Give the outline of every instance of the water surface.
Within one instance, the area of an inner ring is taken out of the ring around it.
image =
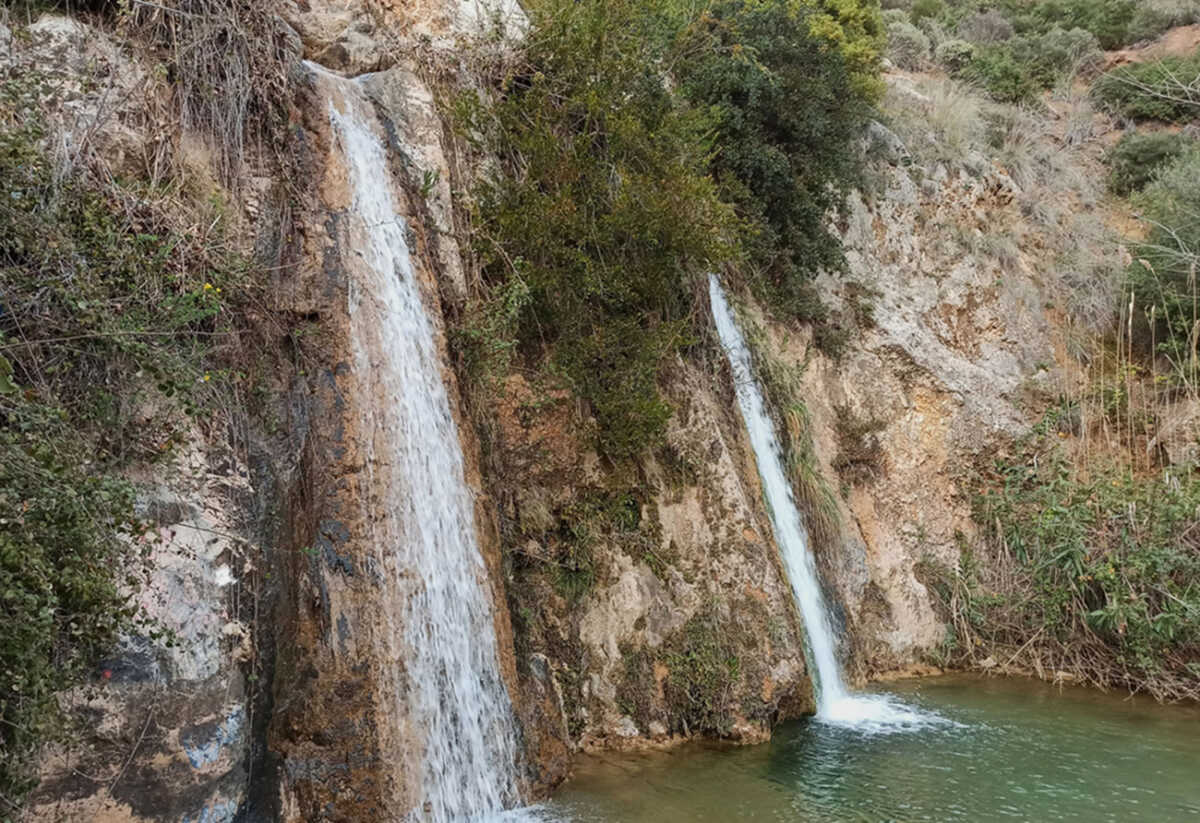
[[[846,821],[1152,821],[1200,821],[1200,708],[1161,706],[1150,700],[1053,686],[1034,681],[956,676],[900,683],[881,689],[944,721],[909,730],[856,730],[811,719],[783,726],[769,745],[741,748],[691,746],[674,752],[591,758],[583,762],[551,806],[578,823],[620,823],[747,820],[828,823]]]

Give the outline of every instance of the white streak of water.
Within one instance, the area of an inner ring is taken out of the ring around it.
[[[391,587],[402,601],[396,636],[388,640],[405,669],[396,696],[398,717],[407,717],[411,734],[423,739],[419,768],[420,797],[413,809],[397,811],[407,821],[513,820],[516,813],[503,811],[519,802],[517,735],[510,699],[501,675],[487,575],[478,546],[472,495],[466,483],[459,437],[443,378],[442,359],[410,257],[405,223],[397,213],[385,150],[369,124],[376,121],[372,107],[352,80],[330,80],[339,83],[344,103],[330,105],[330,120],[347,167],[352,202],[346,217],[363,263],[349,308],[355,373],[371,393],[362,429],[369,435],[367,460],[372,493],[380,498],[382,514],[373,525]]]
[[[754,377],[751,354],[718,278],[710,274],[710,299],[717,331],[730,364],[736,396],[755,456],[774,533],[794,596],[804,622],[809,662],[814,674],[818,720],[867,732],[890,731],[923,727],[941,721],[937,717],[905,706],[895,699],[877,695],[851,695],[843,681],[836,655],[836,637],[830,622],[803,519],[796,505],[773,423],[766,409],[763,397]]]

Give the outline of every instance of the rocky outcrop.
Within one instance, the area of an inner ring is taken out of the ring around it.
[[[804,392],[822,474],[839,485],[840,539],[817,550],[825,575],[836,589],[852,644],[845,658],[862,677],[920,662],[944,640],[944,623],[918,572],[923,560],[954,568],[976,531],[971,511],[972,473],[1038,420],[1047,401],[1071,380],[1062,312],[1054,307],[1063,285],[1042,252],[1036,232],[1021,249],[998,246],[988,253],[987,238],[1001,237],[1010,225],[1023,225],[1019,187],[995,161],[975,154],[958,168],[916,166],[896,137],[878,126],[870,150],[877,185],[874,196],[853,194],[840,223],[850,270],[841,278],[822,277],[819,284],[834,313],[854,329],[843,354],[835,360],[818,352],[806,330],[771,326],[772,349],[786,362],[804,369]]]
[[[773,722],[811,708],[811,695],[791,592],[779,566],[746,437],[736,417],[726,376],[680,361],[672,370],[669,395],[675,408],[665,448],[635,465],[614,466],[599,459],[585,438],[588,422],[562,393],[530,385],[522,376],[510,376],[489,440],[492,444],[490,486],[498,504],[508,563],[506,574],[524,690],[549,667],[561,696],[570,747],[620,747],[668,742],[701,732],[750,742],[767,738]]]

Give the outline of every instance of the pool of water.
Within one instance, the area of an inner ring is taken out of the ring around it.
[[[878,690],[935,720],[911,726],[850,728],[809,719],[780,727],[771,743],[756,747],[689,746],[671,752],[595,757],[579,762],[575,774],[546,809],[555,818],[587,823],[754,820],[829,823],[848,821],[1111,821],[1200,822],[1200,708],[1161,706],[1152,701],[1015,679],[990,679],[956,676],[898,683]]]

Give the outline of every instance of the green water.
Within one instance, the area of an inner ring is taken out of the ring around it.
[[[771,744],[745,748],[689,747],[669,753],[609,756],[584,760],[551,805],[557,814],[580,823],[628,823],[682,821],[949,821],[1155,821],[1200,821],[1200,708],[1160,706],[1147,699],[1133,699],[1015,679],[947,677],[896,684],[883,690],[945,719],[941,725],[910,732],[867,734],[806,720],[780,728]]]

